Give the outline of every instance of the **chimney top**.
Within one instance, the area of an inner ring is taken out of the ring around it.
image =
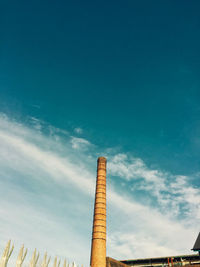
[[[98,162],[106,162],[107,161],[105,157],[99,157],[98,160]]]

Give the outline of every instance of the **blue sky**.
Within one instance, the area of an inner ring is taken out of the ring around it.
[[[200,182],[200,119],[200,24],[199,13],[200,3],[196,1],[103,1],[99,2],[85,1],[50,1],[11,1],[1,3],[0,20],[1,41],[0,46],[0,195],[2,204],[0,212],[1,249],[10,237],[18,247],[23,243],[32,251],[36,247],[43,253],[47,250],[50,254],[88,265],[89,260],[95,177],[96,173],[96,160],[98,156],[106,156],[108,160],[108,256],[120,259],[173,255],[190,252],[199,230]]]

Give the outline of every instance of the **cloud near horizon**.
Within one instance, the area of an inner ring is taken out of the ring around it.
[[[25,123],[17,121],[1,113],[0,120],[0,196],[2,204],[0,210],[0,229],[1,241],[0,246],[1,252],[8,239],[12,239],[18,248],[23,242],[32,252],[35,247],[42,253],[46,251],[52,256],[58,255],[62,259],[66,258],[70,261],[75,261],[80,264],[89,265],[91,231],[95,185],[96,165],[96,158],[100,155],[93,150],[99,151],[97,145],[86,139],[75,136],[67,131],[55,128],[34,118]],[[170,174],[161,170],[153,170],[148,167],[143,160],[121,151],[121,153],[114,153],[115,149],[109,150],[105,148],[100,152],[108,158],[108,246],[107,255],[119,259],[163,256],[189,253],[192,247],[199,229],[200,191],[191,181],[190,177]]]

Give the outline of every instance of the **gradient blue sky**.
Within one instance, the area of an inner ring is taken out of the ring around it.
[[[199,229],[200,209],[200,68],[200,34],[199,1],[120,1],[35,1],[1,1],[0,16],[0,157],[0,197],[2,202],[0,227],[4,242],[0,247],[11,237],[19,246],[22,242],[31,249],[38,247],[42,252],[46,250],[53,256],[57,254],[87,265],[89,260],[96,159],[100,154],[108,157],[109,216],[108,227],[108,255],[119,259],[128,258],[158,256],[181,253],[189,253]],[[36,228],[39,235],[33,233]]]

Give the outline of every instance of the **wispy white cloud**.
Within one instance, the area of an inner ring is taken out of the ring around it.
[[[150,198],[155,196],[156,202],[154,206],[162,212],[164,211],[168,213],[169,216],[174,217],[179,217],[180,220],[186,224],[197,225],[200,217],[200,189],[190,183],[190,177],[185,176],[181,175],[173,175],[167,172],[164,172],[160,170],[152,170],[144,163],[142,159],[137,158],[130,156],[129,157],[125,154],[117,154],[112,157],[109,162],[109,168],[111,175],[120,177],[125,180],[129,181],[129,185],[132,189],[132,193],[139,190],[143,191],[148,193],[149,197]]]
[[[89,260],[92,217],[95,180],[96,156],[89,148],[93,146],[88,140],[65,135],[65,137],[52,127],[50,132],[45,131],[50,125],[40,128],[28,126],[10,119],[4,115],[0,115],[0,194],[1,204],[0,213],[0,231],[1,239],[0,250],[9,238],[13,239],[18,246],[23,243],[32,250],[36,247],[43,253],[46,249],[52,256],[57,254],[62,258],[66,257],[81,263],[88,264]],[[197,221],[189,216],[195,211],[199,200],[199,190],[190,184],[187,177],[175,176],[156,170],[149,169],[141,159],[133,158],[125,154],[112,155],[113,149],[108,156],[108,236],[108,255],[119,258],[129,258],[151,256],[157,256],[180,253],[188,253],[193,244],[198,226]],[[167,201],[168,208],[164,213],[154,205],[154,206],[140,202],[137,198],[120,190],[112,181],[111,175],[123,178],[125,185],[133,187],[135,181],[142,191],[149,191],[161,201]],[[186,207],[190,206],[191,210],[183,220],[177,216],[173,218],[169,216],[172,205]],[[82,144],[89,150],[81,149]],[[187,196],[187,201],[183,199]]]
[[[35,129],[37,130],[41,130],[43,122],[40,120],[34,117],[30,117],[30,121]]]
[[[158,181],[160,185],[164,186],[163,181],[163,173],[158,171],[159,170],[150,170],[140,158],[129,157],[125,154],[116,154],[109,163],[110,169],[113,175],[117,174],[119,176],[124,178],[128,180],[136,178],[141,178],[148,182],[158,183]]]
[[[188,253],[192,247],[194,240],[198,230],[198,225],[189,228],[180,221],[178,220],[172,220],[169,216],[168,211],[161,213],[153,207],[143,205],[132,200],[124,195],[120,195],[112,190],[109,194],[112,207],[112,211],[115,215],[118,214],[119,225],[116,231],[111,232],[109,241],[110,241],[111,256],[118,255],[122,255],[117,258],[125,258],[144,257],[144,252],[146,257],[166,256],[170,254],[172,255],[177,254]],[[141,252],[141,246],[145,239],[148,241]],[[116,219],[111,216],[111,220],[110,224],[114,223]],[[128,248],[127,251],[119,248],[122,247]],[[116,251],[121,251],[121,253],[117,255]],[[187,240],[187,247],[185,244],[185,240]],[[117,206],[118,211],[114,212]],[[139,241],[136,244],[135,240]]]
[[[79,127],[78,127],[74,129],[74,132],[78,134],[82,134],[83,133],[83,129]]]
[[[81,252],[80,251],[81,247],[90,246],[89,239],[85,241],[83,230],[87,226],[77,228],[80,217],[85,218],[85,214],[92,218],[92,208],[91,214],[88,214],[88,207],[83,205],[84,202],[94,205],[88,197],[94,193],[94,181],[90,172],[79,163],[75,165],[71,162],[73,155],[70,151],[70,143],[66,149],[67,153],[64,156],[58,155],[60,144],[50,137],[43,136],[40,131],[28,128],[5,117],[1,117],[0,121],[0,125],[5,126],[0,129],[0,164],[1,202],[2,204],[0,212],[1,222],[1,235],[2,239],[1,248],[9,238],[25,244],[31,248],[36,247],[43,251],[44,249],[53,255],[65,256],[72,260],[76,259],[80,259]],[[87,262],[89,256],[86,252],[82,259],[83,263]],[[79,200],[82,204],[79,207]],[[72,158],[67,157],[72,154]],[[80,162],[78,156],[75,157]],[[51,226],[53,222],[53,229]]]
[[[87,140],[83,138],[80,138],[72,136],[71,139],[72,148],[75,149],[80,149],[84,150],[88,148],[90,145],[91,147],[91,143]]]
[[[30,105],[35,108],[40,109],[40,105],[34,104]]]

